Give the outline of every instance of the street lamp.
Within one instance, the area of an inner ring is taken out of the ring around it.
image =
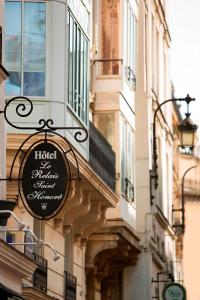
[[[195,124],[194,123],[190,117],[190,113],[185,113],[186,117],[178,126],[179,132],[180,130],[180,137],[181,145],[180,145],[184,150],[184,148],[188,148],[191,150],[193,149],[194,145],[195,136],[195,132],[197,131],[198,126]]]
[[[181,229],[181,233],[183,234],[185,230],[185,207],[184,190],[184,183],[186,174],[192,169],[197,167],[197,165],[195,165],[191,167],[186,170],[183,175],[181,183],[181,207],[180,209],[176,209],[172,208],[172,217],[174,212],[181,212],[182,214],[182,218],[181,216],[182,222],[179,224],[173,224],[174,229],[175,228],[179,228]]]
[[[176,102],[174,101],[186,102],[187,106],[187,113],[185,113],[186,117],[178,126],[178,127],[180,134],[181,144],[180,146],[184,149],[186,148],[193,149],[194,145],[194,135],[197,130],[198,126],[191,121],[189,110],[189,105],[191,101],[195,101],[195,98],[191,98],[188,94],[185,98],[174,98],[166,100],[160,104],[159,105],[155,111],[153,121],[153,167],[151,173],[151,179],[154,179],[154,188],[157,189],[158,185],[158,173],[157,168],[158,170],[157,161],[157,155],[156,134],[156,118],[158,113],[163,105],[169,102]]]

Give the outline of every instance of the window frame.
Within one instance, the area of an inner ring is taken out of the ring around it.
[[[134,192],[135,194],[134,187],[135,187],[134,182],[135,175],[134,168],[134,163],[132,165],[130,169],[131,173],[129,174],[129,166],[128,162],[130,161],[132,154],[132,162],[134,162],[134,134],[134,130],[133,129],[125,118],[121,115],[120,122],[121,122],[120,131],[121,139],[120,137],[121,143],[120,151],[121,155],[121,160],[120,158],[121,163],[120,166],[121,180],[120,184],[121,188],[121,193],[128,201],[133,202],[134,202]],[[130,144],[130,133],[132,137],[132,141],[130,146]],[[129,146],[131,150],[130,152],[129,150]]]
[[[115,22],[117,19],[117,25],[115,25],[114,18],[109,18],[104,16],[105,12],[110,13],[112,9],[112,7],[110,11],[106,6],[108,4],[101,1],[99,1],[99,5],[98,16],[99,19],[98,24],[99,35],[98,39],[100,60],[98,58],[98,72],[100,77],[107,78],[111,78],[109,77],[118,78],[121,76],[121,71],[122,59],[120,58],[121,54],[121,47],[120,43],[121,35],[120,29],[121,19],[121,0],[118,0],[117,7],[115,13],[117,13],[118,18],[115,18]],[[110,43],[109,47],[105,47],[107,44],[106,39],[103,32],[107,32],[106,29],[107,27],[115,29],[115,39],[110,31],[109,36]],[[115,49],[116,53],[112,53],[112,48]],[[104,27],[107,23],[108,25],[106,28]]]
[[[66,96],[67,94],[67,99],[66,103],[68,108],[83,126],[88,126],[89,118],[88,114],[89,104],[89,45],[89,38],[87,34],[84,30],[80,23],[79,23],[70,7],[68,5],[67,12],[67,38],[68,36],[67,43],[67,91]],[[78,36],[73,34],[75,32],[72,28],[73,39],[72,44],[76,43],[78,39],[79,42],[78,46],[82,47],[82,41],[84,46],[83,50],[84,54],[81,54],[80,47],[78,52],[77,44],[72,46],[76,48],[74,53],[72,48],[72,54],[73,60],[70,60],[70,37],[71,39],[70,32],[71,28],[70,23],[71,25],[70,18],[73,21],[72,26],[76,28],[76,34],[78,31]],[[77,100],[73,98],[77,97],[85,104],[82,109],[79,100],[78,102],[78,109],[76,104]],[[72,74],[72,87],[70,87],[70,74]],[[75,91],[78,83],[79,91]],[[83,64],[79,64],[80,60],[83,60]],[[72,95],[70,97],[70,90],[72,91]],[[79,56],[75,57],[77,52]],[[73,69],[71,73],[70,67]],[[81,95],[77,93],[81,91]],[[77,75],[74,78],[74,73]],[[76,97],[75,93],[78,95]],[[72,64],[72,66],[69,65]],[[83,76],[80,75],[83,74]]]
[[[124,46],[124,67],[125,65],[124,70],[126,79],[128,83],[131,88],[135,88],[136,82],[136,68],[137,48],[137,22],[136,15],[133,9],[129,0],[125,0],[124,5],[124,23],[126,35]],[[133,36],[133,39],[131,39],[131,36]]]

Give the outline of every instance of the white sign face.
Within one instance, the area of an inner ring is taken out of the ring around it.
[[[180,285],[175,283],[176,284],[171,284],[165,288],[163,295],[164,296],[164,300],[185,300],[185,292],[184,288]]]

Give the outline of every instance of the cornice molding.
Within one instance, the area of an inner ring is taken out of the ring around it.
[[[14,272],[19,274],[22,278],[30,276],[33,273],[37,266],[36,264],[22,253],[13,247],[9,245],[2,240],[0,240],[0,257],[1,269],[3,265],[7,268],[8,268]]]
[[[50,296],[36,288],[30,287],[23,287],[22,292],[22,296],[26,298],[26,300],[55,300],[58,298],[52,297]]]

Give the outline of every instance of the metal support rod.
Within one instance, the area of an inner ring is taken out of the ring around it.
[[[10,229],[4,228],[0,228],[0,232],[6,232],[10,231],[15,232],[21,232],[19,231],[25,232],[29,232],[35,240],[35,242],[27,242],[29,243],[23,242],[19,242],[7,243],[10,245],[36,245],[40,246],[44,245],[51,249],[53,251],[54,255],[54,261],[55,261],[60,258],[60,257],[59,253],[58,253],[50,242],[39,239],[29,227],[30,226],[26,226],[24,222],[20,221],[12,211],[8,210],[2,210],[1,212],[0,210],[0,214],[6,213],[10,213],[17,222],[19,228],[8,228]]]
[[[191,167],[186,170],[183,175],[181,182],[181,208],[177,209],[172,208],[172,213],[175,212],[180,212],[182,213],[181,220],[181,224],[174,224],[173,227],[181,227],[182,229],[182,234],[184,233],[185,229],[185,200],[184,189],[185,177],[190,170],[197,167],[197,165],[195,165]]]
[[[169,279],[170,272],[166,271],[162,271],[164,272],[159,272],[155,275],[158,275],[156,276],[156,280],[152,279],[152,283],[157,283],[158,292],[158,296],[152,297],[155,299],[160,299],[160,285],[158,284],[163,283],[167,283],[171,281],[167,280],[160,280],[160,278],[158,277],[163,276],[167,276],[168,274]]]
[[[24,222],[19,220],[18,218],[13,211],[9,210],[2,210],[0,211],[0,215],[2,214],[6,214],[4,213],[12,215],[13,219],[14,218],[18,225],[18,230],[21,230],[26,226]],[[1,215],[0,217],[1,219]]]
[[[49,242],[46,242],[42,240],[37,241],[39,242],[26,242],[28,243],[22,242],[18,242],[8,243],[8,244],[13,246],[24,245],[35,245],[40,246],[44,245],[48,247],[53,251],[54,255],[53,260],[55,261],[59,259],[60,257],[60,255],[55,249]]]
[[[156,136],[156,118],[158,113],[161,109],[161,107],[165,104],[169,102],[174,102],[178,101],[182,102],[183,101],[187,103],[187,110],[188,112],[188,107],[190,102],[193,101],[195,101],[195,98],[191,98],[188,94],[185,98],[174,98],[166,100],[160,104],[159,105],[156,109],[154,113],[153,124],[153,171],[151,177],[153,180],[154,178],[154,188],[157,189],[158,185],[158,175],[157,168],[158,170],[157,161],[157,153]]]
[[[182,222],[183,234],[185,230],[185,206],[184,191],[184,183],[185,177],[190,170],[197,167],[197,165],[196,165],[194,166],[193,166],[187,169],[183,175],[182,179],[181,188],[181,204],[182,218]]]

